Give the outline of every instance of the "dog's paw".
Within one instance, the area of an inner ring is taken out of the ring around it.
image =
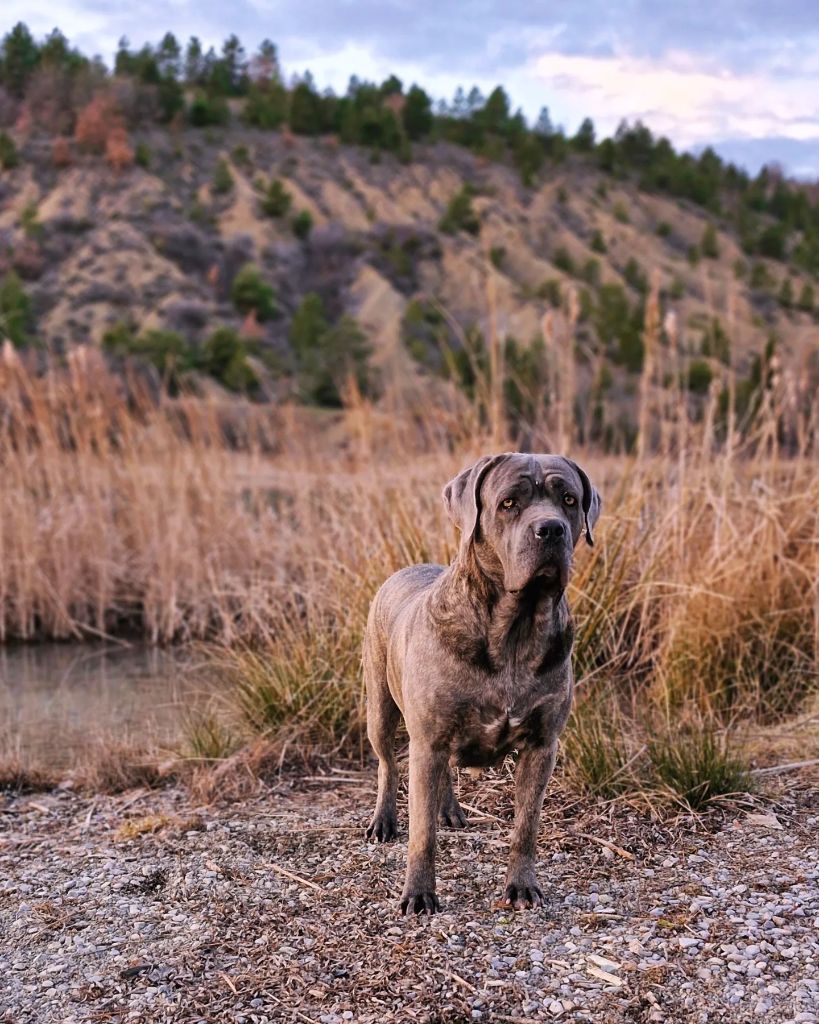
[[[506,885],[504,897],[504,903],[515,910],[526,909],[542,906],[544,902],[543,892],[534,879],[516,883],[512,882]]]
[[[403,915],[407,916],[411,914],[421,915],[422,914],[432,915],[440,910],[440,904],[435,892],[422,892],[420,893],[411,893],[403,895],[401,901],[401,910]]]
[[[469,822],[463,810],[457,800],[453,797],[451,801],[441,808],[439,815],[439,822],[441,826],[457,829],[464,829],[469,827]]]
[[[379,843],[385,843],[394,840],[397,835],[397,820],[394,812],[384,812],[375,814],[365,833],[368,840]]]

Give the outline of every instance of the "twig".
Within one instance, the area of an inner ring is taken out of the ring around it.
[[[464,802],[460,801],[461,807],[483,818],[491,819],[499,822],[502,824],[509,824],[504,819]]]
[[[271,869],[275,872],[284,876],[298,883],[311,888],[319,892],[323,891],[321,886],[271,862],[266,862],[265,866]]]
[[[596,843],[608,849],[619,856],[629,861],[634,861],[634,857],[631,853],[607,840],[593,835],[582,832],[575,832],[574,834],[580,837]]]
[[[479,990],[474,986],[459,975],[453,971],[439,968],[435,968],[436,971],[449,977],[459,983],[474,994],[479,996]]]
[[[777,766],[752,769],[750,774],[757,775],[778,774],[806,767],[810,767],[819,765],[819,759],[811,759],[809,760],[789,763]]]

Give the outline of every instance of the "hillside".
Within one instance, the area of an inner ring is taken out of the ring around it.
[[[530,424],[568,382],[586,439],[627,440],[633,433],[633,398],[644,363],[647,298],[655,341],[651,370],[660,389],[680,381],[695,407],[724,390],[735,373],[739,413],[753,408],[752,396],[770,375],[775,349],[800,403],[810,402],[818,381],[811,225],[816,218],[808,194],[764,172],[753,183],[729,166],[701,203],[669,193],[698,191],[629,167],[626,157],[645,129],[626,130],[615,140],[549,143],[531,168],[521,168],[522,143],[506,103],[504,129],[509,155],[448,140],[458,132],[435,129],[394,151],[342,142],[339,134],[295,133],[286,123],[269,130],[248,125],[258,81],[225,102],[219,123],[200,127],[121,116],[114,100],[94,98],[71,119],[73,135],[45,131],[19,110],[15,126],[2,133],[7,158],[0,183],[0,330],[22,348],[38,345],[59,353],[81,344],[101,345],[114,360],[151,364],[176,387],[184,376],[263,399],[298,398],[322,405],[337,405],[351,374],[366,395],[446,377],[470,398],[480,398],[488,338],[505,340],[508,402],[520,425]],[[410,102],[400,91],[377,91],[376,108],[390,118]],[[707,155],[698,162],[672,153],[671,166],[705,173]],[[482,124],[495,93],[477,112],[440,123]],[[195,93],[187,94],[189,121],[197,121]],[[648,135],[653,160],[666,142]],[[297,86],[290,95],[289,122],[294,123]]]

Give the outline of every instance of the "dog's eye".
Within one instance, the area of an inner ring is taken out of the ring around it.
[[[576,505],[576,498],[570,494],[566,494],[564,497],[564,504],[570,507]]]
[[[501,504],[501,508],[505,510],[509,510],[513,508],[517,502],[512,498],[505,498]]]

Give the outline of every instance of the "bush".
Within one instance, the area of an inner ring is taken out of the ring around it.
[[[221,159],[217,162],[212,181],[212,189],[215,194],[219,195],[223,195],[230,192],[234,186],[234,180],[227,162],[225,159]]]
[[[621,200],[615,203],[613,210],[613,215],[619,223],[626,224],[630,222],[630,219],[627,207],[625,205]]]
[[[811,283],[806,280],[802,287],[797,305],[800,310],[804,312],[813,312],[814,308],[814,289]]]
[[[236,309],[244,315],[254,312],[258,321],[263,322],[275,316],[276,312],[273,288],[263,280],[257,267],[251,263],[247,263],[239,271],[233,281],[231,292],[231,298]]]
[[[334,407],[341,406],[343,388],[351,378],[363,395],[369,393],[370,387],[368,363],[370,348],[361,330],[352,318],[344,315],[334,327],[327,322],[321,298],[315,293],[308,293],[294,314],[289,335],[298,368],[299,387],[303,398],[320,405]]]
[[[198,94],[192,101],[188,111],[188,120],[193,127],[202,128],[210,126],[226,125],[230,117],[229,105],[223,96],[208,96],[204,94]]]
[[[700,251],[705,258],[714,259],[718,259],[720,253],[716,229],[713,224],[709,223],[704,230],[700,246]]]
[[[779,293],[778,298],[779,303],[784,309],[789,310],[793,307],[794,301],[793,285],[790,277],[785,277],[782,282]]]
[[[262,210],[268,216],[276,218],[285,216],[290,210],[292,203],[292,196],[280,179],[273,179],[267,186],[262,202]]]
[[[648,289],[648,280],[647,276],[634,257],[630,257],[623,271],[623,275],[627,283],[633,288],[643,295]]]
[[[22,347],[29,343],[30,339],[28,334],[31,316],[31,304],[19,278],[15,272],[10,270],[0,282],[0,339],[7,338],[16,347]]]
[[[201,369],[233,392],[246,392],[258,385],[258,378],[249,363],[246,345],[236,331],[226,326],[221,326],[210,335],[203,346],[201,361]]]
[[[555,252],[552,261],[555,266],[566,274],[574,276],[576,270],[575,265],[570,253],[564,246],[560,246]]]
[[[764,257],[781,261],[785,260],[787,237],[786,229],[780,223],[765,228],[757,240],[757,252]]]
[[[448,234],[454,234],[461,230],[473,235],[478,235],[480,231],[480,220],[472,205],[473,190],[466,183],[451,199],[443,216],[439,222],[439,229]]]
[[[492,264],[495,268],[499,270],[501,269],[506,256],[506,248],[502,246],[493,246],[490,250],[489,256]]]
[[[657,224],[656,231],[657,237],[666,238],[670,236],[672,232],[672,227],[667,221],[662,221]]]
[[[17,166],[19,162],[19,156],[13,139],[4,131],[0,131],[0,168],[6,170],[10,170]]]
[[[594,231],[591,241],[590,246],[593,251],[602,254],[607,253],[607,247],[601,231],[598,229]]]
[[[713,377],[713,372],[709,364],[703,360],[693,360],[688,367],[687,382],[688,390],[694,393],[703,395],[708,393]]]
[[[295,236],[302,241],[306,241],[309,237],[313,224],[313,220],[312,216],[308,210],[302,210],[292,219],[292,229]]]
[[[135,150],[135,163],[143,169],[147,169],[150,167],[152,156],[150,148],[143,140],[137,143]]]

